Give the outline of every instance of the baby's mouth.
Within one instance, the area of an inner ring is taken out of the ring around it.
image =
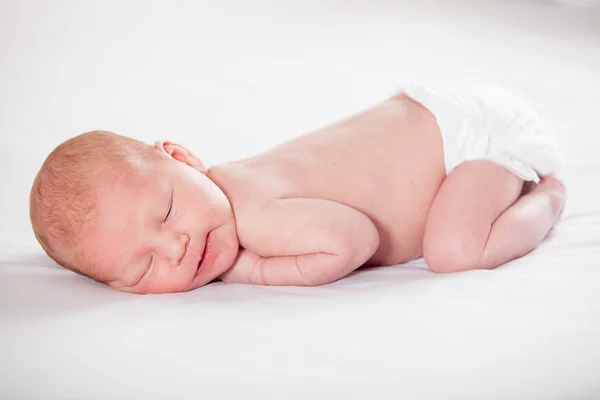
[[[210,253],[210,248],[209,235],[208,234],[207,237],[202,255],[198,263],[198,268],[195,276],[199,275],[202,270],[207,259]]]

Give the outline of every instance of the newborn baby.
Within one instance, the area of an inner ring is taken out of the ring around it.
[[[535,113],[514,97],[499,90],[455,91],[411,84],[387,100],[359,114],[315,132],[291,140],[260,155],[208,168],[187,147],[163,140],[152,146],[110,132],[90,131],[60,144],[46,159],[32,186],[29,209],[35,235],[48,255],[60,265],[124,291],[139,293],[186,292],[218,279],[228,282],[270,285],[322,285],[344,277],[361,266],[398,264],[423,256],[430,269],[438,273],[494,268],[529,252],[539,244],[560,217],[566,199],[563,185],[554,175],[562,159],[551,136],[541,126]]]

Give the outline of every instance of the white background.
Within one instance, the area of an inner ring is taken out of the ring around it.
[[[0,399],[258,398],[555,399],[600,399],[600,216],[598,115],[600,84],[600,13],[598,8],[564,7],[549,1],[492,0],[472,1],[415,0],[277,1],[32,1],[0,0],[0,284]],[[215,284],[190,293],[162,296],[137,296],[120,293],[53,265],[35,244],[28,220],[28,189],[45,156],[60,142],[85,130],[108,129],[150,142],[160,137],[182,142],[210,164],[248,155],[348,115],[385,98],[404,82],[458,80],[493,82],[529,99],[556,132],[568,159],[563,175],[570,196],[564,218],[546,241],[533,254],[497,270],[440,276],[428,272],[421,259],[407,265],[361,271],[346,279],[322,288],[272,288]]]
[[[550,6],[526,1],[342,1],[174,1],[0,1],[0,150],[4,193],[0,219],[5,227],[0,233],[0,238],[29,244],[33,239],[26,216],[28,187],[46,155],[63,140],[88,130],[104,129],[150,141],[166,137],[190,147],[209,164],[242,157],[340,118],[389,96],[400,84],[416,80],[473,79],[496,82],[528,97],[546,117],[556,116],[556,107],[567,108],[576,118],[582,111],[567,97],[562,102],[544,97],[577,95],[577,101],[594,101],[597,79],[599,16],[588,9]],[[577,160],[594,159],[594,148],[577,148]],[[568,132],[568,125],[557,128]]]

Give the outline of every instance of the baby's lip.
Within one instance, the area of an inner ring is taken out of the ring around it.
[[[197,264],[197,270],[195,275],[198,276],[201,272],[202,271],[210,252],[211,247],[210,244],[210,236],[211,232],[210,231],[207,235],[202,253],[199,260]]]

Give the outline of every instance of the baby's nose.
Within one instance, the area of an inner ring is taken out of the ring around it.
[[[170,262],[172,266],[179,266],[183,258],[186,253],[189,242],[189,236],[185,234],[181,233],[177,233],[167,240],[166,239],[163,248],[165,257],[167,257]]]

